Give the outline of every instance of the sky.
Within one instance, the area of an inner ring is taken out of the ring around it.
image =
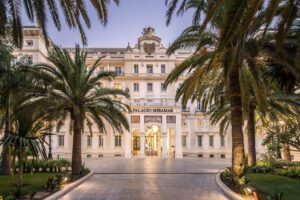
[[[165,0],[122,0],[119,6],[111,4],[108,11],[109,12],[108,23],[105,27],[99,23],[96,13],[91,5],[87,4],[88,11],[92,25],[92,29],[86,29],[87,39],[88,37],[88,43],[87,47],[120,47],[122,48],[127,46],[128,42],[133,46],[137,43],[137,39],[142,33],[143,28],[150,26],[155,28],[157,35],[162,38],[162,43],[167,46],[188,26],[191,24],[192,18],[192,14],[188,13],[180,17],[174,17],[170,25],[166,27],[166,19],[165,15],[167,8],[165,5]],[[79,34],[78,30],[69,30],[67,26],[64,22],[64,17],[60,17],[63,24],[62,32],[58,32],[53,23],[50,16],[47,24],[50,37],[56,44],[65,47],[72,47],[76,44],[81,44],[80,34]],[[31,25],[29,21],[25,18],[23,25]]]

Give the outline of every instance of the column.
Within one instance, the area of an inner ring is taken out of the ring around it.
[[[190,116],[188,117],[187,118],[188,131],[187,140],[187,149],[190,150],[191,148],[192,133],[192,130],[195,130],[191,127],[193,127],[192,123],[193,121],[192,122],[193,118]]]
[[[140,132],[140,158],[144,158],[145,156],[145,133],[144,132]]]
[[[176,115],[176,122],[175,139],[175,158],[181,158],[183,157],[182,150],[182,143],[181,138],[182,140],[181,125],[181,114],[177,114],[179,115]]]
[[[144,158],[145,156],[145,134],[144,119],[144,115],[140,115],[140,158]]]
[[[126,131],[125,134],[125,158],[130,158],[132,157],[131,150],[132,149],[131,144],[131,133]]]
[[[167,154],[167,125],[166,116],[164,116],[166,115],[162,116],[162,131],[161,135],[162,139],[162,158],[166,158],[168,157]]]

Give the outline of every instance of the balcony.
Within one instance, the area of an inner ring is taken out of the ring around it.
[[[117,76],[124,76],[125,75],[124,71],[116,71],[113,73]]]
[[[182,112],[190,112],[190,108],[189,107],[187,108],[182,109]]]
[[[132,106],[179,106],[181,105],[180,102],[177,102],[173,99],[131,99],[129,103]]]

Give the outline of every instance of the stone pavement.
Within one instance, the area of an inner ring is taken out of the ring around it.
[[[229,160],[219,159],[192,158],[174,159],[146,158],[142,159],[103,158],[101,159],[90,159],[85,160],[85,164],[96,173],[86,181],[73,190],[68,193],[60,199],[67,200],[138,200],[201,200],[224,200],[228,199],[222,192],[220,188],[216,185],[215,178],[216,172],[220,169],[230,164]]]

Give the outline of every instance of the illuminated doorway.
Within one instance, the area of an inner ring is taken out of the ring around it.
[[[161,154],[161,136],[160,127],[155,125],[147,125],[145,131],[145,155],[148,156],[160,156]]]
[[[140,152],[140,134],[138,129],[134,129],[132,133],[132,149],[133,147],[132,152],[133,156],[139,156]]]

